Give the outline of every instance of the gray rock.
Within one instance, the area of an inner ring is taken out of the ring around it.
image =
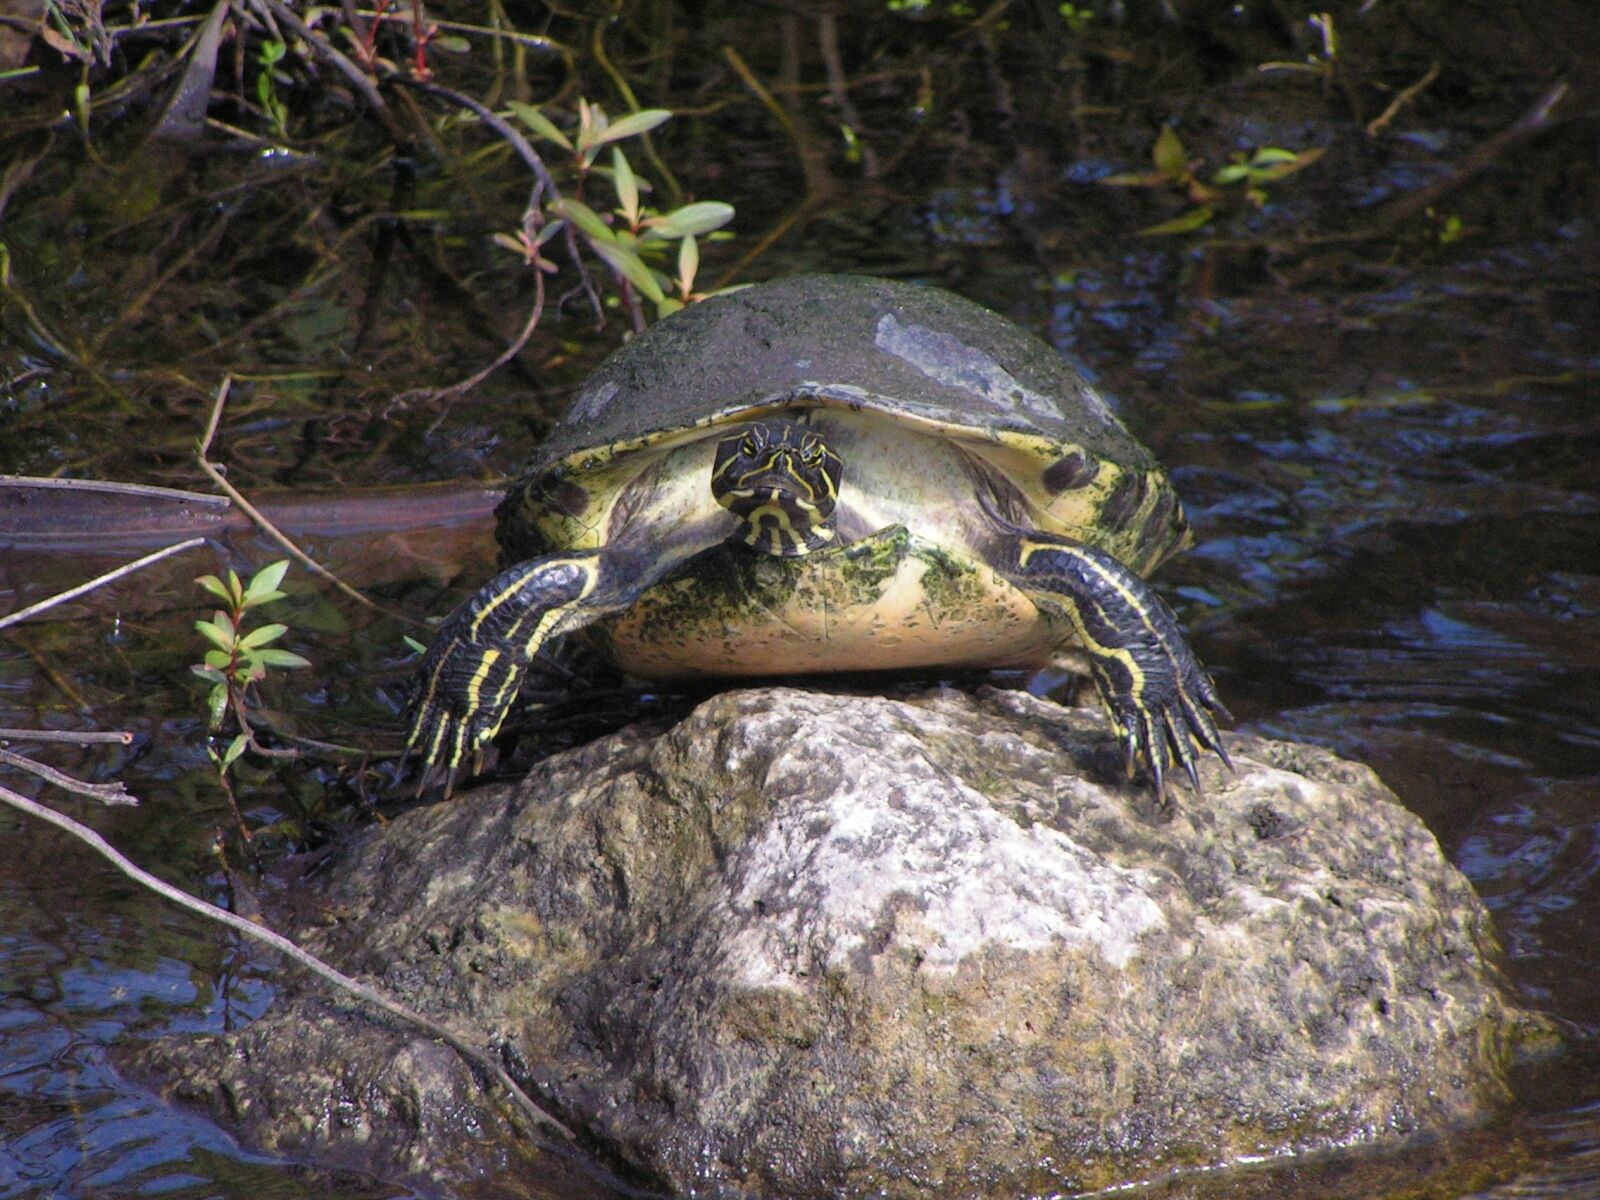
[[[1002,1188],[1099,1188],[1162,1171],[1391,1139],[1479,1120],[1503,1099],[1510,1050],[1539,1023],[1503,999],[1486,912],[1430,834],[1365,768],[1310,747],[1230,737],[1237,775],[1207,761],[1203,799],[1182,791],[1169,811],[1134,786],[1110,786],[1117,758],[1100,717],[1013,692],[922,691],[897,699],[776,688],[722,693],[664,732],[635,727],[541,763],[518,788],[488,788],[409,813],[352,841],[317,884],[338,924],[297,932],[314,950],[501,1051],[537,1097],[633,1176],[685,1193],[952,1195]],[[497,1168],[517,1153],[501,1118],[472,1102],[465,1071],[429,1043],[371,1026],[340,1057],[348,1027],[308,985],[225,1044],[163,1050],[193,1096],[227,1099],[255,1141],[310,1154],[423,1173]]]

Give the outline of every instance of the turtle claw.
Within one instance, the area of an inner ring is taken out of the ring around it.
[[[1131,779],[1143,768],[1158,795],[1165,801],[1168,772],[1173,766],[1180,766],[1197,795],[1203,793],[1197,760],[1204,750],[1214,751],[1231,772],[1233,768],[1212,713],[1227,716],[1211,681],[1185,648],[1173,655],[1176,670],[1158,684],[1148,677],[1142,689],[1117,689],[1115,679],[1106,673],[1096,672],[1096,683],[1122,741],[1126,768]]]
[[[480,767],[482,753],[500,726],[522,672],[514,656],[474,642],[448,622],[418,667],[416,690],[407,713],[406,760],[415,752],[419,761],[416,787],[418,796],[440,785],[447,800],[457,782]]]

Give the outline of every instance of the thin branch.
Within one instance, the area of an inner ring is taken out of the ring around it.
[[[138,799],[126,792],[124,785],[119,781],[107,784],[94,784],[79,780],[35,760],[0,747],[0,764],[5,764],[32,774],[62,789],[115,806],[138,806]]]
[[[214,507],[226,511],[230,505],[225,498],[209,494],[158,486],[92,479],[5,475],[0,477],[0,488],[37,489],[54,489],[103,493],[111,495],[158,500],[170,500],[203,507]]]
[[[0,801],[56,826],[97,852],[123,874],[178,905],[274,949],[320,977],[378,1009],[439,1039],[501,1086],[524,1115],[570,1139],[572,1132],[533,1101],[498,1063],[445,1026],[405,1006],[373,988],[335,969],[280,934],[193,896],[147,873],[122,855],[93,829],[0,785]]]
[[[514,29],[501,29],[429,16],[429,24],[443,31],[471,34],[513,42],[522,45],[559,54],[570,66],[574,58],[574,52],[561,42],[542,34],[525,33]],[[348,15],[380,22],[397,23],[412,19],[402,11],[350,8]],[[357,24],[351,21],[352,28]]]
[[[11,728],[0,728],[0,741],[13,741],[85,745],[105,743],[131,745],[134,739],[134,733],[126,731],[77,732]]]
[[[265,533],[296,560],[343,593],[365,606],[412,624],[417,623],[405,615],[391,612],[362,594],[305,553],[240,493],[208,458],[207,454],[214,439],[232,382],[231,375],[225,377],[219,388],[206,429],[196,451],[198,464],[203,472]]]
[[[481,121],[511,145],[518,155],[534,174],[544,189],[553,196],[561,195],[556,183],[540,156],[519,130],[476,99],[432,81],[392,73],[387,81],[424,91],[474,113]]]
[[[547,194],[552,200],[561,196],[560,189],[541,157],[519,130],[474,98],[429,80],[395,74],[388,76],[389,82],[421,90],[471,111],[485,124],[509,143],[535,176],[539,185],[529,203],[529,211],[539,212],[539,196]],[[563,239],[569,255],[600,326],[604,325],[604,309],[594,288],[580,251],[574,225],[569,222],[563,230]]]
[[[596,63],[611,81],[630,113],[640,111],[641,107],[633,90],[627,79],[610,60],[604,45],[605,33],[614,20],[610,16],[594,21],[591,38],[591,50]],[[668,165],[657,152],[652,135],[647,131],[640,137],[640,141],[656,175],[667,189],[673,208],[682,203],[683,189]]]
[[[1434,82],[1441,72],[1441,64],[1436,60],[1421,78],[1398,93],[1382,113],[1367,124],[1365,131],[1369,138],[1375,138],[1381,130],[1388,126],[1403,107]]]
[[[400,146],[410,146],[414,140],[401,127],[370,76],[320,34],[308,26],[286,5],[279,0],[253,0],[292,30],[352,83],[384,125],[391,138]]]
[[[163,559],[203,544],[206,539],[197,537],[164,548],[94,578],[83,584],[0,618],[0,629],[19,623],[61,604],[78,597]]]
[[[824,63],[830,97],[839,116],[851,129],[857,138],[863,175],[870,180],[880,179],[881,167],[875,151],[869,142],[866,126],[851,97],[839,47],[837,18],[834,12],[825,9],[817,15],[819,50]]]
[[[546,296],[543,273],[535,262],[533,269],[535,284],[535,298],[533,307],[519,335],[496,359],[472,375],[446,387],[417,389],[398,394],[391,402],[387,411],[392,412],[398,411],[414,403],[457,397],[474,388],[490,375],[517,356],[528,342],[542,317]]]
[[[1389,203],[1377,214],[1375,224],[1379,230],[1387,229],[1423,211],[1497,161],[1511,148],[1548,127],[1554,111],[1572,89],[1566,81],[1559,81],[1540,96],[1531,108],[1509,126],[1477,146],[1460,161],[1430,184]]]

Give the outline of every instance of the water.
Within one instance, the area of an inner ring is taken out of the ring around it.
[[[888,174],[870,186],[836,149],[821,156],[838,189],[752,267],[752,277],[816,268],[872,270],[942,283],[1009,314],[1081,359],[1180,483],[1200,544],[1159,577],[1244,730],[1322,743],[1372,764],[1433,830],[1494,911],[1516,995],[1564,1023],[1570,1054],[1519,1074],[1514,1107],[1489,1127],[1402,1153],[1299,1164],[1214,1183],[1217,1194],[1600,1198],[1600,350],[1594,146],[1565,127],[1521,149],[1395,237],[1309,241],[1369,224],[1378,208],[1509,126],[1543,82],[1538,72],[1430,105],[1392,143],[1347,130],[1339,96],[1255,81],[1244,69],[1267,23],[1236,5],[1201,47],[1181,29],[1137,33],[1169,51],[1167,85],[1194,91],[1183,134],[1196,155],[1219,145],[1206,131],[1333,144],[1322,165],[1270,189],[1270,204],[1201,238],[1137,239],[1130,232],[1181,209],[1181,196],[1098,187],[1109,171],[1144,169],[1156,114],[1183,109],[1172,94],[1144,95],[1138,72],[1067,39],[924,22],[862,26],[862,55],[884,71],[855,95]],[[245,230],[295,228],[320,201],[311,169],[223,160],[163,175],[154,158],[109,184],[80,162],[49,160],[10,202],[6,239],[50,333],[78,346],[97,338],[101,379],[69,367],[11,307],[0,333],[0,468],[198,486],[189,456],[221,368],[256,369],[236,386],[221,451],[252,489],[350,488],[510,472],[601,346],[577,308],[473,400],[441,411],[383,409],[387,394],[486,362],[500,346],[493,317],[523,305],[486,265],[482,294],[468,304],[435,272],[381,274],[376,316],[358,303],[369,264],[356,253],[343,289],[297,292],[328,242],[247,243]],[[411,1189],[241,1149],[220,1126],[117,1070],[118,1055],[142,1038],[222,1032],[268,1004],[279,963],[149,897],[53,832],[0,809],[0,1197],[412,1195]],[[131,747],[21,747],[84,778],[125,778],[145,804],[123,811],[48,794],[143,864],[219,901],[230,897],[213,844],[233,823],[205,756],[192,622],[205,611],[189,579],[223,560],[214,550],[0,635],[0,726],[132,730]],[[267,693],[308,734],[370,744],[392,736],[402,630],[314,591],[297,570],[282,617],[317,670]],[[721,271],[802,199],[794,148],[729,81],[726,121],[664,146],[694,188],[739,205],[741,241],[705,255]],[[490,569],[482,521],[461,541],[376,527],[353,537],[304,517],[310,548],[410,613],[439,613]],[[0,548],[0,611],[34,601],[128,556]],[[163,254],[168,225],[198,237],[226,223],[207,272],[178,276],[167,304],[129,316],[122,277]],[[457,257],[477,233],[511,226],[524,195],[422,176],[415,203],[454,211]],[[312,770],[281,765],[247,780],[246,815],[308,833],[325,813]],[[547,1179],[490,1180],[462,1194],[608,1195],[604,1186],[563,1169]],[[775,74],[772,29],[733,18],[721,33]],[[377,171],[348,179],[346,202],[371,214],[388,205]],[[721,69],[715,42],[690,33],[678,53],[708,79]],[[235,536],[217,543],[242,569],[278,555],[265,543]],[[932,56],[932,117],[911,104],[922,54]],[[56,235],[94,231],[98,258]],[[43,795],[28,777],[4,769],[0,785]],[[1467,233],[1445,242],[1445,215],[1458,216]],[[827,130],[831,109],[812,103],[807,119]],[[1546,27],[1579,29],[1553,4]],[[1084,115],[1079,87],[1106,111]],[[1253,80],[1225,92],[1211,77]]]

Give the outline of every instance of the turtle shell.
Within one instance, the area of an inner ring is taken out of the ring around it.
[[[691,305],[649,329],[611,355],[591,376],[531,462],[528,474],[583,472],[634,450],[692,437],[702,429],[798,404],[871,409],[963,438],[1003,442],[1046,457],[1066,446],[1066,463],[1039,463],[1067,487],[1102,459],[1142,473],[1156,468],[1150,454],[1126,431],[1097,390],[1053,349],[1002,316],[943,290],[865,277],[812,274],[759,285]]]
[[[498,510],[502,558],[510,563],[553,550],[595,545],[604,537],[605,512],[634,477],[632,458],[713,435],[719,427],[782,410],[810,407],[855,410],[927,436],[961,442],[987,461],[995,476],[1020,496],[1038,528],[1095,544],[1143,574],[1189,541],[1189,530],[1176,494],[1149,452],[1124,428],[1100,393],[1051,347],[1001,316],[943,290],[865,277],[812,275],[763,284],[697,303],[663,320],[609,356],[591,376]]]

